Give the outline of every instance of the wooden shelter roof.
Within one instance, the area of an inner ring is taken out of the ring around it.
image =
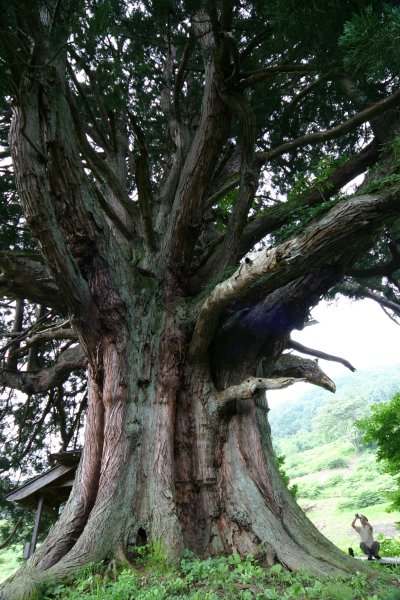
[[[28,508],[35,509],[38,503],[39,498],[42,497],[44,502],[43,508],[47,513],[52,514],[57,510],[59,505],[67,500],[70,493],[81,454],[81,450],[74,450],[72,451],[66,451],[50,455],[49,457],[58,461],[56,465],[42,474],[33,478],[6,495],[6,500],[12,502],[17,502]]]

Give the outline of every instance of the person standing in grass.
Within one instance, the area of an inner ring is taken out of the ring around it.
[[[368,556],[368,560],[373,560],[373,558],[379,559],[381,558],[379,555],[380,543],[374,540],[373,535],[373,529],[368,520],[366,516],[360,515],[357,513],[351,525],[359,535],[361,539],[360,546],[361,550]],[[360,520],[360,525],[356,525],[356,520]]]

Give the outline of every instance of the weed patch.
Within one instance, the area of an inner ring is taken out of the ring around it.
[[[400,576],[393,576],[392,586],[385,581],[371,584],[364,575],[355,575],[350,578],[317,578],[304,571],[293,573],[287,571],[279,563],[270,568],[264,568],[250,555],[242,559],[237,553],[227,557],[217,557],[200,560],[187,552],[179,568],[161,566],[157,567],[150,557],[148,563],[142,555],[138,564],[130,569],[125,567],[120,570],[115,581],[106,576],[106,566],[92,565],[80,571],[74,584],[49,583],[43,591],[43,600],[162,600],[166,599],[185,600],[263,600],[375,600],[381,599],[396,600],[394,585],[400,583]]]

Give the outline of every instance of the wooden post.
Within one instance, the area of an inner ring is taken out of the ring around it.
[[[40,520],[41,518],[44,500],[43,496],[40,496],[38,502],[36,511],[35,520],[32,536],[29,549],[28,558],[34,553],[36,546],[37,539]]]

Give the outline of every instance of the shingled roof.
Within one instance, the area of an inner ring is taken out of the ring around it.
[[[25,545],[24,558],[31,556],[35,549],[41,516],[43,511],[57,519],[59,506],[67,500],[71,491],[82,451],[80,448],[75,450],[65,451],[55,453],[50,455],[50,459],[57,462],[54,466],[43,473],[26,482],[5,496],[6,500],[12,502],[16,502],[28,508],[36,509],[35,522],[31,541]]]

